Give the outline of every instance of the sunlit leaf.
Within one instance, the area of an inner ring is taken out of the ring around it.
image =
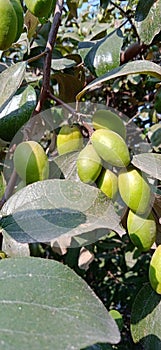
[[[77,96],[77,100],[79,100],[85,92],[92,88],[97,87],[103,83],[111,79],[113,79],[124,76],[130,74],[142,74],[151,75],[161,80],[161,67],[158,65],[152,62],[139,60],[135,60],[137,61],[130,62],[114,69],[107,73],[97,78],[87,85]]]
[[[77,350],[98,342],[118,343],[120,339],[120,335],[116,324],[103,305],[86,283],[68,267],[56,261],[27,257],[29,258],[7,259],[2,260],[0,264],[0,278],[1,282],[0,295],[0,340],[1,348],[6,349],[12,348],[18,350],[29,350],[51,349],[58,350],[70,349]]]
[[[139,292],[134,301],[132,309],[131,320],[131,331],[132,337],[135,343],[141,342],[145,350],[156,350],[160,349],[161,345],[161,299],[159,295],[151,288],[150,284],[145,284]]]
[[[57,238],[63,235],[77,239],[78,244],[85,243],[94,242],[112,230],[118,232],[121,236],[125,231],[119,226],[120,218],[115,211],[113,205],[101,191],[94,187],[82,183],[69,180],[64,180],[54,179],[38,182],[30,185],[15,193],[4,205],[1,211],[2,218],[0,224],[4,235],[9,236],[15,240],[22,243],[43,242],[48,242]]]
[[[9,101],[15,93],[21,84],[25,74],[26,64],[26,62],[21,62],[13,65],[7,69],[3,71],[0,75],[0,85],[1,89],[0,100],[0,113],[4,107]]]

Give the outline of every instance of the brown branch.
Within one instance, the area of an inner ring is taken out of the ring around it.
[[[125,11],[118,5],[111,0],[110,1],[110,3],[120,11],[124,17],[128,19],[129,23],[130,23],[133,30],[135,34],[138,39],[138,42],[140,42],[140,38],[137,32],[135,25],[134,25],[132,20],[128,12]]]
[[[37,105],[33,114],[32,113],[32,117],[37,114],[41,112],[44,101],[48,98],[50,87],[50,73],[51,67],[52,53],[56,40],[57,34],[60,24],[62,12],[63,8],[64,0],[57,0],[53,20],[53,22],[49,33],[48,40],[45,51],[41,54],[41,57],[45,55],[45,59],[43,73],[43,82],[42,87]],[[16,171],[14,169],[13,172],[8,183],[6,190],[1,200],[0,201],[0,209],[2,208],[4,204],[12,194],[13,192],[17,177]],[[28,134],[28,139],[29,139],[30,128],[32,131],[33,125],[32,118],[29,120],[31,121],[31,125],[30,126],[30,121],[27,125],[28,133],[26,129],[26,134]],[[35,57],[35,59],[39,58],[40,54],[39,56]],[[25,135],[25,131],[24,129],[24,133]]]
[[[33,114],[33,116],[41,112],[44,102],[48,97],[48,96],[50,89],[50,74],[51,70],[52,52],[55,44],[58,31],[60,24],[62,13],[63,8],[64,0],[57,0],[53,20],[53,22],[49,33],[48,40],[46,47],[46,55],[44,64],[43,77],[42,89],[41,90],[38,103]]]

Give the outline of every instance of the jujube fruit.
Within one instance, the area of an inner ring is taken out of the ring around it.
[[[124,124],[120,117],[116,114],[109,110],[97,110],[94,114],[92,120],[92,122],[94,129],[109,129],[117,133],[124,139],[126,138],[126,129]]]
[[[156,240],[156,223],[152,213],[151,212],[148,216],[144,215],[141,216],[137,214],[130,210],[128,215],[127,222],[127,227],[130,238],[134,245],[139,248],[140,251],[148,251]]]
[[[0,50],[5,50],[9,48],[12,44],[12,43],[17,41],[22,31],[23,27],[23,10],[22,8],[19,0],[0,0],[0,16],[1,14],[0,23]]]
[[[94,131],[91,137],[91,141],[93,146],[100,157],[105,161],[109,163],[114,166],[122,167],[127,166],[130,162],[130,156],[128,148],[124,140],[121,136],[114,132],[110,130],[104,129],[99,129],[95,131]]]
[[[14,41],[16,42],[19,38],[21,34],[23,29],[24,21],[23,9],[21,5],[20,0],[11,0],[12,3],[17,16],[17,34]]]
[[[14,166],[17,173],[23,181],[27,184],[29,184],[37,181],[41,181],[47,179],[49,175],[49,164],[47,156],[44,150],[40,144],[34,141],[27,141],[19,144],[16,148],[13,159],[14,163]]]
[[[60,131],[57,137],[57,148],[59,155],[62,155],[66,153],[80,150],[83,146],[83,138],[79,128],[75,125],[71,126],[71,127],[68,125],[64,125],[60,130]]]
[[[152,287],[158,294],[161,294],[161,245],[159,245],[156,249],[152,256],[149,267],[149,280]]]
[[[102,167],[101,160],[92,145],[87,145],[79,154],[77,161],[77,169],[78,175],[81,181],[85,183],[94,183],[98,177],[101,171]]]
[[[97,185],[99,189],[111,199],[113,199],[115,198],[118,191],[118,181],[117,177],[111,170],[107,169],[102,169],[102,170],[97,180]]]
[[[34,16],[39,17],[48,17],[50,14],[56,3],[56,0],[25,0],[25,3],[28,9]]]
[[[135,212],[139,214],[143,214],[149,209],[151,197],[151,192],[150,187],[146,179],[139,170],[136,169],[130,166],[128,169],[122,169],[119,174],[118,177],[118,185],[120,194],[123,200],[128,207]]]

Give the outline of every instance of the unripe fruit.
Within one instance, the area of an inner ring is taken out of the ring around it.
[[[50,14],[56,3],[56,0],[25,0],[25,3],[28,9],[34,16],[39,17],[48,17]]]
[[[60,130],[60,131],[57,137],[57,148],[59,155],[62,155],[66,153],[80,150],[83,146],[83,138],[79,128],[75,125],[71,127],[68,125],[64,125]]]
[[[80,153],[77,160],[77,169],[78,175],[81,181],[85,183],[91,183],[95,182],[98,177],[100,173],[102,168],[101,161],[100,157],[97,154],[92,145],[87,145]]]
[[[156,249],[153,255],[152,256],[149,267],[149,280],[152,287],[158,294],[161,294],[161,245],[159,245]]]
[[[143,177],[142,173],[138,170],[132,167],[127,168],[129,169],[122,169],[119,174],[118,177],[118,185],[120,194],[123,200],[128,207],[135,212],[139,214],[143,214],[149,209],[151,196],[151,192],[150,187],[145,177]]]
[[[34,141],[27,141],[19,144],[16,148],[13,159],[14,163],[14,166],[17,173],[26,184],[29,184],[37,181],[41,181],[47,179],[49,175],[49,165],[47,156],[42,147],[40,144]]]
[[[148,251],[156,240],[156,222],[151,212],[148,216],[148,217],[145,215],[139,216],[132,211],[130,210],[128,215],[127,222],[127,227],[130,238],[134,245],[139,248],[140,251]]]
[[[98,129],[92,134],[91,139],[92,144],[99,156],[105,161],[109,163],[114,166],[122,167],[127,166],[130,162],[130,157],[127,145],[122,137],[116,133],[110,130],[102,129]]]
[[[100,174],[97,180],[97,185],[99,189],[111,199],[113,199],[115,198],[118,191],[118,181],[117,177],[111,170],[107,169],[103,169]]]
[[[94,114],[92,120],[92,122],[94,129],[109,129],[117,133],[124,139],[126,138],[126,129],[124,124],[120,117],[116,114],[109,110],[97,110]]]
[[[20,0],[11,0],[13,6],[17,16],[17,32],[14,42],[16,42],[19,38],[22,32],[24,23],[23,9],[21,5]]]
[[[12,44],[14,42],[17,40],[18,26],[18,19],[14,6],[15,4],[16,3],[9,0],[0,0],[0,16],[1,14],[0,23],[0,50],[5,50],[9,48]]]

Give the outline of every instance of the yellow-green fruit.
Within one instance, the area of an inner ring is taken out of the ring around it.
[[[109,163],[114,166],[122,167],[127,166],[130,162],[130,156],[127,145],[122,137],[116,133],[110,130],[104,129],[98,129],[92,134],[91,139],[92,144],[99,156],[105,161]]]
[[[13,6],[16,13],[17,19],[17,32],[14,42],[16,42],[19,38],[22,32],[24,23],[23,9],[21,5],[20,0],[11,0],[11,2]]]
[[[56,3],[56,0],[25,0],[25,3],[28,9],[34,16],[39,17],[48,17],[50,14]]]
[[[132,210],[138,214],[143,214],[149,209],[151,197],[151,192],[150,187],[146,179],[139,170],[135,169],[135,168],[130,166],[128,169],[122,169],[119,174],[118,177],[118,185],[120,194],[123,200],[128,207]]]
[[[64,125],[60,130],[60,131],[57,137],[57,148],[59,155],[62,155],[66,153],[80,150],[83,146],[83,138],[79,128],[75,125],[71,127],[68,125]]]
[[[16,148],[13,159],[14,163],[14,166],[17,173],[26,184],[29,184],[37,181],[41,181],[47,179],[49,175],[49,165],[47,156],[42,147],[40,144],[34,141],[27,141],[19,144]]]
[[[158,294],[161,294],[161,245],[159,245],[156,249],[153,255],[152,256],[149,267],[149,280],[152,287]]]
[[[91,183],[95,182],[98,177],[100,173],[102,168],[101,161],[100,157],[97,154],[95,150],[92,145],[87,145],[80,153],[77,160],[77,169],[78,175],[81,181],[85,183]]]
[[[94,114],[92,120],[92,122],[94,129],[109,129],[117,133],[124,139],[126,138],[126,129],[124,124],[120,117],[116,114],[109,110],[97,110]]]
[[[148,251],[156,240],[156,222],[151,212],[148,216],[144,215],[141,216],[136,214],[132,211],[130,210],[128,215],[127,222],[127,227],[130,238],[134,245],[139,248],[140,251]]]
[[[109,311],[109,313],[116,322],[120,330],[122,330],[123,326],[123,318],[119,311],[115,309],[113,309]]]
[[[113,199],[115,198],[118,191],[118,181],[117,177],[111,170],[107,169],[103,169],[100,174],[97,180],[97,185],[99,189],[111,199]]]
[[[17,36],[18,26],[18,21],[16,13],[13,5],[11,1],[9,0],[0,0],[0,50],[5,50],[9,48],[15,40]]]

